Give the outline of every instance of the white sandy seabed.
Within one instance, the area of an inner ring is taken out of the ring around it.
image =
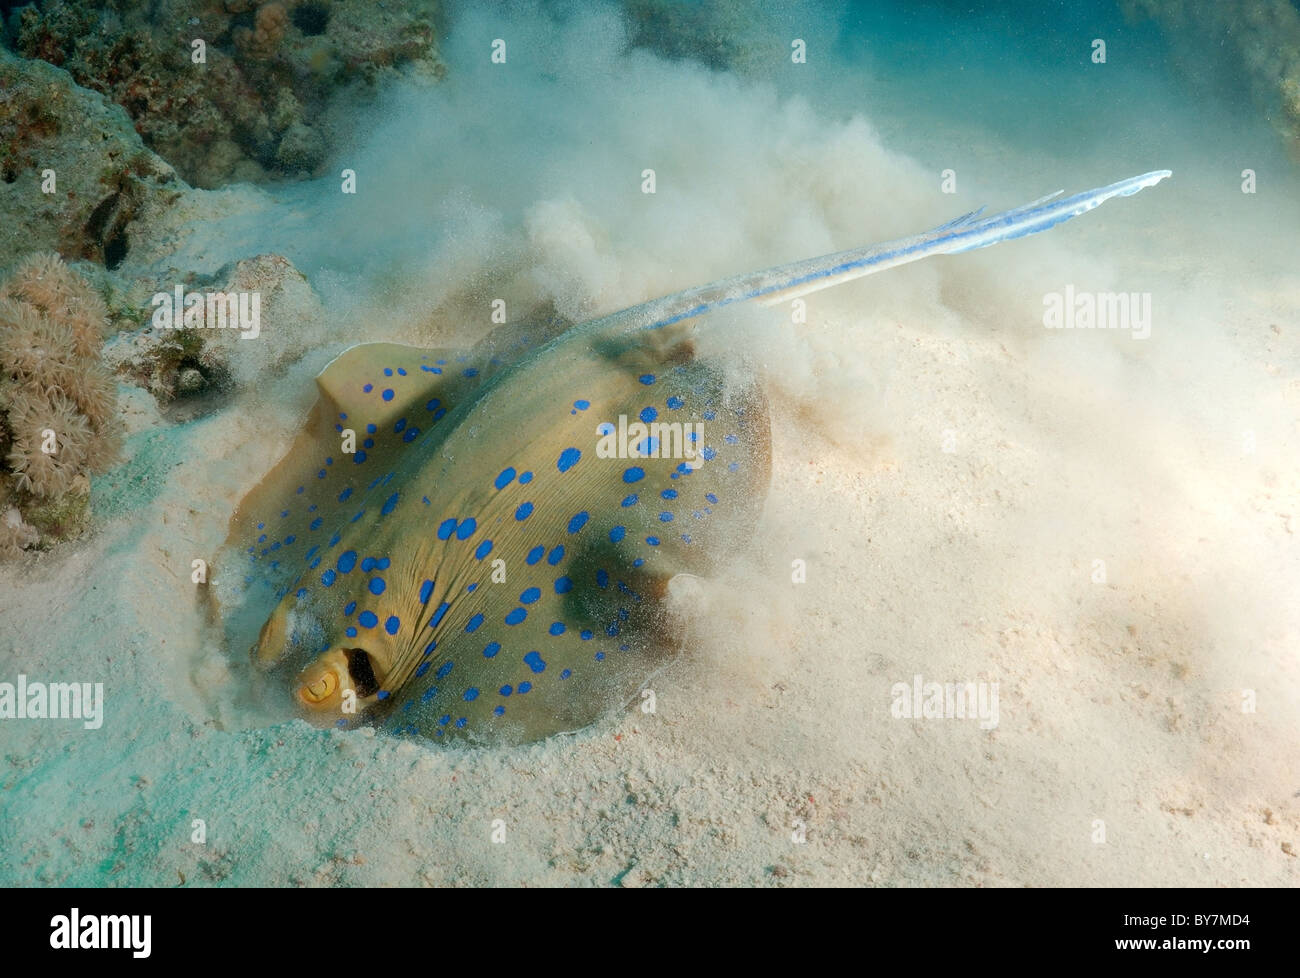
[[[766,91],[679,67],[653,83],[693,102],[702,125],[610,134],[661,161],[658,212],[638,190],[585,190],[572,160],[550,146],[499,227],[468,205],[441,213],[458,231],[430,263],[351,299],[322,272],[316,290],[268,304],[261,329],[314,351],[278,374],[258,366],[258,343],[228,339],[247,383],[220,412],[182,425],[165,422],[147,394],[122,387],[127,461],[96,484],[96,530],[80,542],[0,568],[0,677],[105,682],[107,705],[101,730],[66,721],[5,721],[0,796],[0,882],[8,884],[490,884],[1295,885],[1300,834],[1300,601],[1300,397],[1297,185],[1249,198],[1213,162],[1030,159],[985,175],[980,191],[1000,207],[1173,164],[1175,179],[1041,236],[884,274],[812,298],[807,326],[751,310],[727,322],[719,347],[743,348],[766,372],[773,404],[774,470],[765,518],[749,548],[691,598],[681,655],[653,681],[657,711],[617,710],[587,731],[519,749],[448,750],[373,733],[325,731],[241,706],[244,664],[216,647],[188,567],[217,550],[234,502],[286,447],[324,358],[363,338],[439,343],[466,339],[446,273],[492,275],[511,254],[510,294],[590,315],[726,274],[925,228],[985,200],[938,195],[934,168],[887,150],[865,122],[829,122]],[[1152,335],[1043,329],[1042,296],[1072,286],[1152,293]],[[892,718],[891,687],[924,680],[998,683],[999,723]],[[744,131],[767,125],[761,154],[733,145],[708,115]],[[254,195],[225,195],[213,207],[273,209]],[[621,103],[618,113],[652,126],[652,108]],[[791,583],[793,560],[807,561],[807,584]],[[1054,172],[1048,187],[1010,174]],[[629,73],[668,71],[644,56]],[[193,819],[206,823],[206,843],[191,842]],[[189,247],[218,233],[194,224]]]

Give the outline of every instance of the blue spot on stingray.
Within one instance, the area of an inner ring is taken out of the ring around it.
[[[525,681],[519,684],[517,691],[521,695],[526,693],[532,689],[532,683]]]
[[[351,601],[344,607],[344,612],[345,616],[349,616],[355,611],[356,605],[356,601]]]
[[[678,494],[677,490],[672,489],[666,489],[661,492],[661,497],[665,499],[673,499],[677,498]]]
[[[467,378],[472,378],[476,376],[480,372],[475,368],[468,368],[463,371],[463,375]]]
[[[715,419],[716,414],[713,410],[709,410],[702,413],[702,419],[711,421]]]
[[[624,509],[635,505],[638,501],[638,494],[632,494],[622,499],[621,505]]]
[[[738,444],[739,440],[737,436],[733,434],[728,434],[724,436],[724,442],[733,445]]]
[[[645,474],[644,470],[638,466],[632,466],[625,469],[622,477],[624,482],[630,484],[635,483],[644,478]]]
[[[368,393],[373,390],[373,385],[368,383],[363,386],[363,392]]]
[[[670,512],[665,511],[659,514],[659,520],[666,523],[668,522],[672,522],[675,516]]]
[[[539,545],[531,549],[526,558],[526,563],[530,566],[535,564],[542,559],[545,553],[545,548]]]
[[[594,637],[594,633],[590,630],[582,630],[580,633],[580,639],[584,641],[590,640]]]
[[[401,376],[406,376],[407,374],[404,368],[397,368],[397,373]]]
[[[455,529],[458,521],[452,518],[448,518],[440,524],[436,535],[439,540],[445,540],[449,539]]]
[[[644,385],[649,386],[654,384],[656,379],[654,374],[644,374],[637,379]]]
[[[633,561],[633,567],[641,567],[645,563],[644,558],[639,558],[639,557]]]
[[[427,604],[432,594],[434,583],[432,580],[425,580],[420,587],[419,597],[422,604]]]
[[[393,376],[393,372],[392,368],[384,368],[384,372],[385,376],[389,377]]]
[[[566,669],[561,672],[560,677],[562,679],[566,679],[570,677],[572,673],[571,669]]]
[[[440,401],[438,398],[434,398],[426,403],[426,410],[432,412],[436,410],[440,405]]]
[[[353,638],[357,637],[358,632],[356,628],[350,626],[345,629],[345,634],[349,637]]]
[[[381,508],[381,515],[387,515],[392,512],[395,508],[399,499],[399,493],[395,492],[387,499]]]
[[[498,475],[494,481],[494,487],[499,490],[502,489],[515,479],[516,472],[513,467],[507,467]]]
[[[504,706],[498,705],[493,709],[493,715],[500,716],[504,715],[505,711]]]
[[[727,467],[728,471],[733,472],[737,471],[739,467],[739,463],[734,461],[729,463]]]
[[[256,542],[260,543],[264,542],[267,538],[267,534],[261,534]]]
[[[477,613],[469,619],[464,630],[468,633],[472,633],[478,629],[482,624],[485,616],[481,613]]]
[[[558,545],[551,550],[547,560],[549,565],[556,566],[563,558],[565,553],[565,549],[562,545]]]
[[[642,422],[648,424],[654,421],[658,416],[657,410],[652,406],[647,406],[639,413],[639,417]]]
[[[290,535],[285,538],[284,543],[287,546],[293,544],[297,538],[293,535]]]
[[[509,683],[500,687],[499,694],[504,697],[508,697],[513,693],[513,688]]]
[[[403,434],[403,441],[407,443],[411,442],[420,434],[420,430],[418,427],[412,426]]]
[[[369,449],[374,447],[374,440],[371,438],[366,438],[363,442],[363,448]]]
[[[301,494],[304,492],[305,488],[304,486],[299,486],[296,491],[296,494]]]
[[[367,628],[372,628],[378,623],[378,619],[375,613],[369,610],[365,610],[358,617],[359,624]]]
[[[602,422],[597,429],[597,434],[603,436],[613,434],[615,430],[614,424],[607,422]]]
[[[381,397],[386,401],[391,401],[394,396],[394,391],[391,389],[384,389],[381,394]]]
[[[366,510],[362,509],[355,514],[349,522],[354,523],[361,519],[364,515],[365,511]]]
[[[300,599],[308,593],[308,588],[300,588],[296,593],[296,598]]]
[[[452,670],[455,662],[447,661],[441,666],[435,674],[435,679],[440,680],[446,677]]]
[[[376,577],[369,580],[368,588],[371,593],[377,596],[382,594],[386,588],[386,581],[382,578]]]
[[[461,522],[456,531],[456,535],[459,540],[466,540],[473,534],[476,529],[476,523],[475,519],[471,517]]]
[[[646,539],[646,543],[652,546],[658,546],[660,542],[659,538],[654,536],[647,536]]]
[[[596,573],[596,582],[599,587],[607,589],[609,578],[608,572],[603,569],[598,569]]]
[[[359,450],[354,455],[354,464],[363,464],[367,457],[365,450]]]
[[[320,469],[317,475],[318,479],[324,479],[326,475],[326,470]]]
[[[589,515],[585,510],[574,515],[569,522],[567,531],[571,534],[578,532],[588,521]]]
[[[321,582],[324,587],[331,587],[335,583],[336,577],[335,571],[331,569],[328,569],[321,574]]]
[[[549,628],[549,633],[553,636],[558,636],[562,634],[566,631],[566,626],[561,622],[553,622]]]
[[[626,532],[626,528],[620,525],[613,528],[609,531],[609,537],[610,541],[616,543],[621,541],[624,537]]]
[[[666,406],[671,410],[677,410],[684,406],[684,400],[680,397],[674,395],[669,397],[666,402]]]
[[[483,540],[477,548],[474,555],[476,559],[481,560],[487,556],[491,551],[493,547],[493,541],[489,540]]]
[[[436,610],[434,616],[430,619],[429,627],[436,627],[444,617],[450,606],[450,603],[443,602]]]
[[[580,399],[573,402],[575,408],[586,411],[590,406],[590,402],[584,399]]]
[[[605,657],[605,652],[597,652],[595,655],[595,659],[598,661],[603,661]]]
[[[531,651],[524,656],[523,660],[535,674],[539,674],[545,670],[546,666],[545,662],[537,651]],[[521,692],[524,691],[521,684]]]
[[[539,599],[541,593],[539,588],[535,587],[530,587],[520,594],[519,599],[522,604],[529,604],[533,603]]]
[[[521,522],[527,519],[532,513],[534,509],[534,504],[530,501],[522,504],[518,507],[515,513],[515,519]]]
[[[385,631],[390,635],[396,635],[400,627],[400,620],[398,616],[389,616],[385,622]]]
[[[377,563],[374,557],[366,557],[361,562],[360,567],[363,572],[368,573],[375,568]]]
[[[711,493],[706,493],[705,497],[707,501],[713,504],[718,504],[718,498],[715,494]]]
[[[534,476],[534,474],[530,471],[526,471],[519,476],[519,481],[521,485],[525,485],[531,482]]]
[[[504,622],[509,625],[515,625],[525,620],[527,614],[526,610],[521,607],[513,610],[505,616]]]
[[[463,698],[466,702],[471,702],[479,697],[479,689],[472,687],[465,691]]]
[[[415,673],[415,678],[421,678],[427,671],[431,664],[429,661],[425,661],[420,664]],[[427,697],[427,690],[426,695]]]
[[[568,576],[561,576],[555,580],[554,585],[555,592],[558,594],[564,594],[570,592],[573,587],[573,582]]]
[[[557,460],[557,467],[560,472],[567,472],[580,460],[581,453],[576,447],[569,447],[564,449]]]
[[[369,423],[366,427],[367,433],[372,434],[377,433],[377,426],[373,423]]]
[[[484,648],[483,652],[484,658],[493,658],[500,650],[501,646],[499,642],[492,641]]]

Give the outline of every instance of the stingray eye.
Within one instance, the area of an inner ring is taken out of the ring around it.
[[[375,694],[380,688],[370,656],[364,649],[345,649],[344,653],[347,659],[349,676],[358,697],[365,698]]]
[[[305,683],[301,688],[301,695],[308,704],[317,704],[329,699],[338,689],[339,684],[338,675],[332,670],[328,670],[311,683]]]

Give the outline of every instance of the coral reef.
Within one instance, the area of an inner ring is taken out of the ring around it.
[[[440,0],[382,4],[361,0],[162,0],[145,5],[133,0],[45,0],[12,16],[8,40],[20,54],[65,68],[80,85],[101,92],[126,109],[147,146],[167,159],[190,184],[208,189],[232,182],[314,174],[329,153],[333,128],[330,111],[340,93],[373,83],[382,72],[405,67],[442,74],[435,39],[441,19]],[[196,41],[203,41],[201,62],[195,56]]]
[[[99,360],[106,309],[97,292],[55,254],[37,254],[22,262],[0,288],[0,556],[9,556],[27,547],[73,537],[83,530],[89,517],[89,475],[103,471],[116,459],[120,446],[116,415],[116,385]]]
[[[1207,57],[1226,56],[1232,61],[1227,67],[1229,73],[1242,75],[1253,96],[1287,142],[1292,153],[1300,160],[1300,7],[1290,0],[1252,0],[1240,3],[1204,3],[1197,0],[1122,0],[1121,6],[1131,19],[1146,17],[1155,19],[1178,51],[1177,66],[1195,66],[1194,71],[1203,71]]]

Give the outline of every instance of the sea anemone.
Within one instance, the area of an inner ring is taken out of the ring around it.
[[[103,471],[114,461],[120,448],[115,383],[99,360],[106,309],[99,295],[55,254],[35,254],[22,262],[0,287],[0,454],[0,557],[34,545],[43,538],[57,539],[85,524],[73,510],[84,512],[89,490],[89,474]],[[57,522],[45,517],[58,512]]]

